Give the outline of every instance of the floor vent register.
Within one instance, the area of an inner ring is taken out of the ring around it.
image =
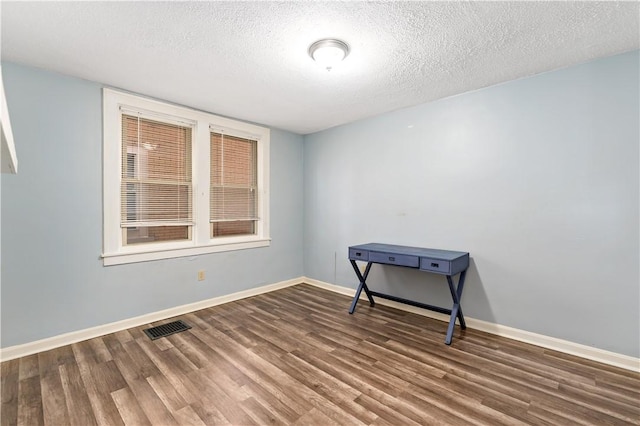
[[[152,340],[155,340],[159,338],[168,336],[173,334],[191,329],[191,326],[190,326],[181,320],[176,321],[143,330],[148,337]]]

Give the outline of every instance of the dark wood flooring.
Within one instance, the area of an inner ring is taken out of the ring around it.
[[[457,326],[452,346],[443,345],[446,323],[386,307],[360,303],[354,316],[347,313],[350,298],[306,285],[300,285],[181,316],[193,329],[151,342],[139,327],[7,362],[1,363],[2,425],[193,425],[232,424],[352,425],[499,424],[572,425],[640,424],[640,374],[468,329],[462,332]]]

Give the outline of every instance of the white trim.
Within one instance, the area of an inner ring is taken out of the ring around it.
[[[300,277],[292,279],[205,300],[143,315],[86,329],[67,333],[20,345],[0,349],[0,361],[5,361],[49,350],[123,330],[148,324],[214,306],[235,301],[288,287],[302,283],[304,278]]]
[[[465,316],[465,320],[467,327],[499,336],[553,350],[636,372],[640,372],[640,358],[633,357],[580,344],[561,339],[530,332]],[[378,298],[375,303],[439,320],[449,322],[449,316],[447,315],[384,299]],[[324,282],[311,278],[303,277],[305,283],[327,290],[352,297],[355,293],[355,289]],[[366,300],[364,292],[360,298]]]
[[[247,249],[263,247],[269,247],[271,239],[257,239],[253,241],[227,242],[223,245],[209,245],[193,247],[177,248],[159,251],[160,250],[135,253],[126,253],[102,254],[104,266],[108,266],[139,262],[167,259],[171,258],[192,256],[206,254]],[[151,249],[155,247],[147,244],[146,248]]]

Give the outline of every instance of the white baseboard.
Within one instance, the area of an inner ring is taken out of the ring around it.
[[[492,334],[550,349],[636,372],[640,372],[640,358],[636,358],[556,338],[530,332],[465,316],[465,320],[467,327]],[[447,315],[379,298],[375,302],[380,304],[447,322],[449,321],[449,316]],[[324,289],[352,297],[355,293],[354,289],[324,282],[315,279],[304,277],[302,282]],[[361,299],[367,299],[363,292]]]
[[[0,349],[0,361],[5,361],[49,350],[123,330],[148,324],[199,310],[218,305],[266,293],[302,283],[304,278],[300,277],[289,280],[263,286],[209,299],[131,318],[124,320],[59,335],[28,343]]]
[[[6,361],[101,336],[130,328],[148,324],[214,306],[266,293],[302,283],[306,283],[314,286],[351,297],[354,295],[354,289],[329,283],[306,277],[300,277],[284,281],[184,305],[82,330],[72,332],[24,344],[0,349],[0,361]],[[468,327],[496,335],[573,355],[640,373],[640,359],[568,341],[471,318],[465,317]],[[446,315],[383,299],[378,299],[377,303],[447,322],[450,318]],[[361,298],[367,299],[363,294]]]

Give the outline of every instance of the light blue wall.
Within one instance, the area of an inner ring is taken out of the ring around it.
[[[271,162],[271,247],[195,257],[108,267],[102,267],[102,140],[101,85],[10,63],[2,64],[20,166],[19,175],[1,175],[1,348],[12,346],[304,275],[328,282],[355,287],[355,278],[345,257],[348,245],[373,241],[471,251],[472,264],[462,304],[467,316],[637,357],[640,356],[639,173],[639,53],[633,52],[517,81],[375,117],[305,137],[272,129]],[[442,277],[398,268],[374,266],[370,279],[373,288],[431,303],[450,303]],[[195,271],[206,269],[207,281],[198,283]]]
[[[639,55],[637,51],[508,83],[371,118],[305,137],[305,274],[312,278],[355,288],[357,282],[347,258],[347,246],[360,243],[380,242],[469,251],[472,261],[462,304],[467,316],[636,357],[640,356],[639,201]],[[403,268],[373,266],[369,282],[374,289],[427,302],[451,304],[444,278]]]
[[[303,136],[273,129],[271,135],[271,247],[119,266],[103,267],[100,257],[102,249],[102,85],[9,63],[3,63],[4,82],[19,159],[19,175],[2,175],[1,232],[1,346],[6,347],[108,323],[292,278],[303,276],[303,215],[300,207],[303,202]],[[196,272],[201,269],[206,270],[206,281],[198,282]]]

